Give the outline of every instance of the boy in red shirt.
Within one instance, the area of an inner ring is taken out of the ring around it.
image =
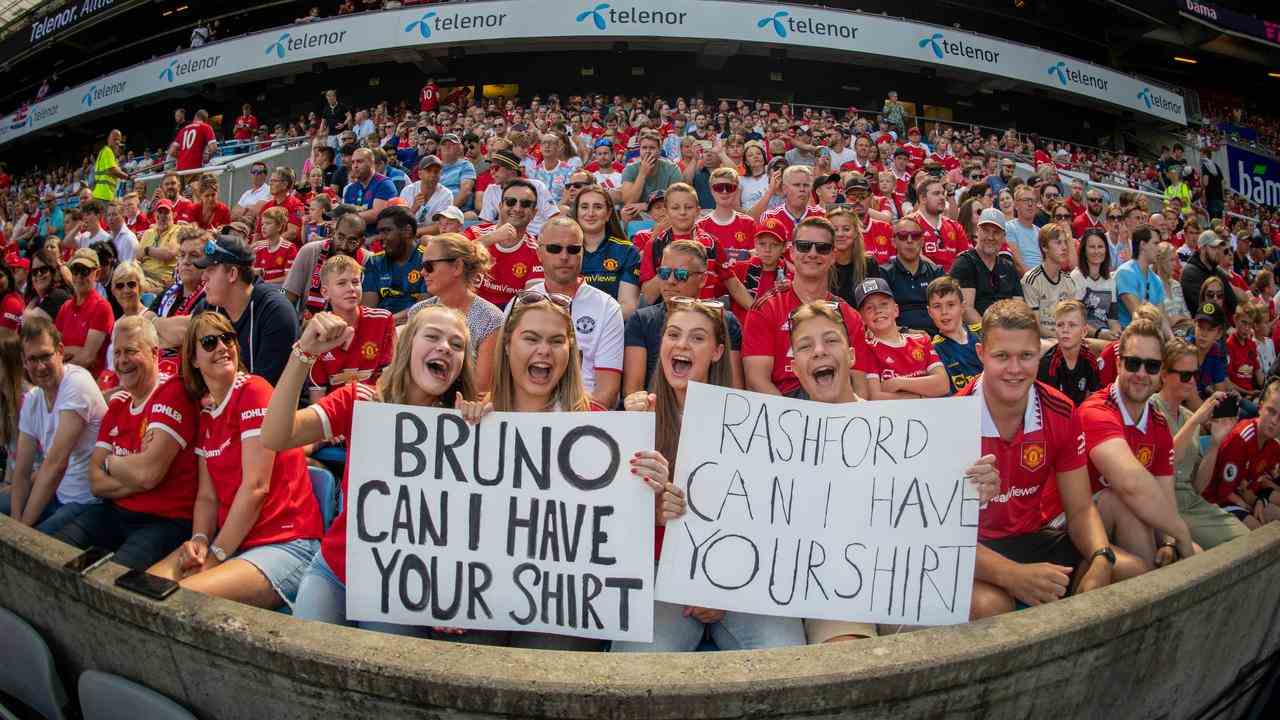
[[[264,282],[281,285],[287,276],[297,254],[297,246],[283,238],[282,233],[288,225],[288,213],[283,207],[273,207],[264,211],[260,220],[261,233],[263,239],[253,244],[252,249],[255,255],[254,266],[260,273]]]
[[[867,374],[869,394],[871,400],[943,397],[950,392],[950,382],[945,369],[933,348],[930,337],[920,334],[902,335],[897,326],[899,310],[889,285],[883,278],[869,278],[854,289],[854,300],[863,320],[872,368]]]
[[[1228,361],[1228,380],[1244,396],[1251,399],[1256,398],[1263,385],[1263,377],[1259,362],[1257,345],[1254,341],[1254,326],[1265,318],[1265,308],[1259,304],[1247,303],[1238,307],[1235,318],[1235,333],[1228,336],[1226,342]]]
[[[313,386],[309,392],[313,403],[347,383],[358,382],[374,385],[385,367],[389,365],[393,356],[396,338],[394,315],[387,310],[360,305],[363,269],[354,259],[346,255],[336,255],[326,260],[320,271],[322,288],[321,292],[328,301],[331,311],[343,319],[353,331],[352,337],[343,344],[321,354],[310,370],[309,379]]]
[[[775,285],[789,279],[789,273],[782,261],[787,246],[782,236],[786,229],[775,219],[769,219],[760,224],[754,231],[754,253],[748,262],[734,263],[733,270],[754,301],[770,292]],[[732,309],[741,323],[745,323],[747,313],[750,308],[734,301]]]

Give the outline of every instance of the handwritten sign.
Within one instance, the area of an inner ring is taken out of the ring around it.
[[[824,404],[693,383],[687,393],[674,481],[686,491],[687,514],[667,527],[659,566],[657,599],[673,603],[770,615],[899,624],[951,624],[967,622],[972,585],[979,505],[976,490],[962,474],[980,456],[978,399],[963,398]]]
[[[653,620],[654,500],[652,492],[628,470],[631,455],[654,445],[654,419],[650,413],[494,413],[472,427],[454,411],[376,403],[357,403],[354,417],[348,493],[347,612],[351,620],[483,629],[536,631],[595,638],[651,641]]]

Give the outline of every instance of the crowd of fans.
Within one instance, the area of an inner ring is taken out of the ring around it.
[[[258,126],[247,104],[230,137],[218,138],[203,110],[182,122],[168,151],[175,168],[151,194],[135,186],[114,130],[81,175],[60,175],[80,197],[66,210],[37,196],[30,176],[3,222],[6,261],[0,271],[3,433],[8,459],[0,511],[74,545],[112,547],[123,564],[173,578],[188,588],[325,622],[344,623],[346,511],[326,526],[308,479],[309,464],[341,468],[356,399],[455,408],[471,423],[494,411],[652,411],[657,423],[655,447],[631,463],[653,494],[656,527],[684,513],[684,497],[673,479],[686,388],[692,380],[821,402],[980,396],[982,457],[967,471],[983,499],[971,615],[978,619],[1121,581],[1238,538],[1280,515],[1271,495],[1280,458],[1275,246],[1267,234],[1225,215],[1220,189],[1199,181],[1177,146],[1152,166],[1164,201],[1061,174],[1056,162],[1088,163],[1091,177],[1125,160],[942,124],[925,133],[902,113],[839,113],[764,103],[584,96],[449,105],[429,82],[417,108],[350,108],[331,90],[299,129],[312,146],[302,167],[251,165],[253,182],[232,205],[219,200],[217,175],[198,171],[223,143]],[[876,626],[745,615],[708,608],[659,607],[653,644],[614,643],[614,651],[693,649],[705,633],[723,649],[792,645],[875,635]],[[377,630],[543,648],[594,649],[596,641],[546,635],[380,626]]]

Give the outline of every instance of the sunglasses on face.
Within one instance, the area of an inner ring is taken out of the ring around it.
[[[719,183],[711,185],[713,192],[725,194],[735,192],[738,188],[737,184],[727,183]]]
[[[662,266],[657,269],[656,273],[660,280],[666,281],[674,277],[677,282],[685,282],[691,277],[702,274],[706,271],[693,271],[682,268],[673,268]]]
[[[1054,220],[1061,221],[1069,221],[1073,218],[1068,214],[1054,214]]]
[[[924,235],[923,231],[917,230],[919,231],[898,231],[894,233],[896,238],[901,241],[918,241]]]
[[[522,200],[515,198],[505,198],[503,202],[506,207],[513,208],[518,205],[524,209],[529,209],[534,207],[536,201],[532,200]]]
[[[201,336],[198,341],[202,349],[206,352],[211,352],[215,350],[220,342],[227,347],[230,348],[236,344],[238,337],[236,333],[232,332],[225,332],[218,334],[212,334]]]
[[[566,183],[565,188],[571,190],[578,190],[588,186],[592,183],[586,182],[569,182],[571,183]]]
[[[127,289],[132,290],[136,289],[138,285],[137,281],[130,280],[121,282],[114,283],[114,290],[119,291]]]
[[[45,274],[49,274],[53,271],[52,267],[48,266],[39,266],[41,267],[32,268],[30,272],[30,276],[34,278]]]
[[[95,269],[82,265],[74,265],[70,267],[72,275],[78,277],[86,277],[92,273]]]
[[[828,255],[834,250],[834,244],[830,242],[802,241],[798,240],[793,243],[798,254],[806,254],[811,251],[815,251],[820,255]]]
[[[548,253],[554,255],[559,255],[566,251],[570,255],[578,255],[583,249],[583,245],[565,245],[554,243],[548,243],[542,247]]]
[[[451,262],[457,259],[457,255],[453,257],[442,258],[423,260],[422,265],[423,271],[427,274],[433,273],[437,263],[442,263]]]
[[[968,176],[969,181],[980,181],[982,178],[982,174],[975,173]]]
[[[1117,215],[1108,215],[1107,218],[1108,221],[1117,222],[1121,221],[1123,218],[1123,216]]]
[[[1144,358],[1126,355],[1122,357],[1123,365],[1126,371],[1132,373],[1137,373],[1140,367],[1149,375],[1155,376],[1161,371],[1163,364],[1161,359]]]
[[[1186,371],[1170,369],[1168,372],[1178,378],[1181,383],[1190,383],[1194,378],[1197,371],[1193,370]]]
[[[1088,198],[1088,202],[1091,204],[1099,203],[1103,202],[1101,198]]]

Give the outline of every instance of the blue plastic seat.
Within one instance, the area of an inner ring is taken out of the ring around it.
[[[339,490],[334,475],[326,469],[310,466],[308,468],[314,494],[320,507],[323,522],[326,532],[336,515],[339,507]]]
[[[636,233],[640,231],[652,228],[656,223],[652,220],[635,220],[627,223],[626,229],[625,229],[628,239],[633,238]]]
[[[53,656],[44,640],[34,628],[19,616],[4,608],[0,608],[0,656],[5,659],[4,668],[0,675],[0,691],[16,699],[49,720],[63,720],[68,698],[55,666]]]
[[[81,675],[78,684],[81,710],[85,720],[138,720],[144,718],[148,720],[195,720],[195,716],[187,710],[162,694],[120,676],[89,669]]]

